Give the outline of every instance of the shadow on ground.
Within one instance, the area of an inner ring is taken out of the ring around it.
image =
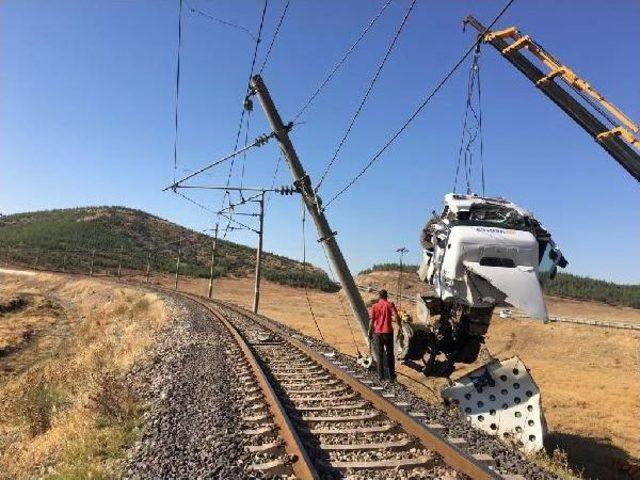
[[[593,438],[563,433],[554,432],[548,434],[545,440],[545,445],[550,453],[557,448],[567,453],[569,463],[575,471],[581,473],[583,478],[587,479],[610,480],[640,480],[640,460],[630,456],[623,450],[613,445],[606,438]]]

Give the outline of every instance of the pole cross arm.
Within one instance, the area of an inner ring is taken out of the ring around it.
[[[252,148],[261,146],[267,143],[267,142],[276,135],[273,133],[269,134],[263,134],[256,138],[254,142],[219,159],[210,164],[204,166],[192,173],[164,188],[163,191],[171,190],[176,191],[176,189],[180,187],[183,182],[196,176],[216,166],[241,154]]]

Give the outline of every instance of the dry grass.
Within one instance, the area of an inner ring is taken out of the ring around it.
[[[0,479],[39,477],[50,479],[111,478],[116,475],[120,458],[136,436],[140,420],[140,404],[123,379],[133,364],[141,360],[154,340],[154,336],[166,322],[164,307],[158,297],[125,287],[108,285],[88,279],[76,279],[40,274],[35,277],[22,277],[1,274],[0,294],[22,293],[37,297],[59,299],[49,311],[43,306],[4,316],[5,336],[10,325],[24,329],[24,316],[28,316],[31,327],[34,331],[35,342],[22,344],[8,357],[0,359],[0,367],[9,361],[13,362],[11,369],[0,378]],[[56,341],[44,341],[52,336]]]

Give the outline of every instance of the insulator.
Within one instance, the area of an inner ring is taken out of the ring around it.
[[[269,138],[270,137],[264,134],[256,138],[255,142],[256,144],[256,146],[261,146],[268,142]]]

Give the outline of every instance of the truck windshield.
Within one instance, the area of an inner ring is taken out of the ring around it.
[[[506,228],[512,228],[519,229],[526,228],[526,224],[525,217],[515,210],[511,208],[499,205],[482,204],[480,205],[473,205],[468,212],[460,212],[458,216],[458,220],[465,221],[476,224]]]

